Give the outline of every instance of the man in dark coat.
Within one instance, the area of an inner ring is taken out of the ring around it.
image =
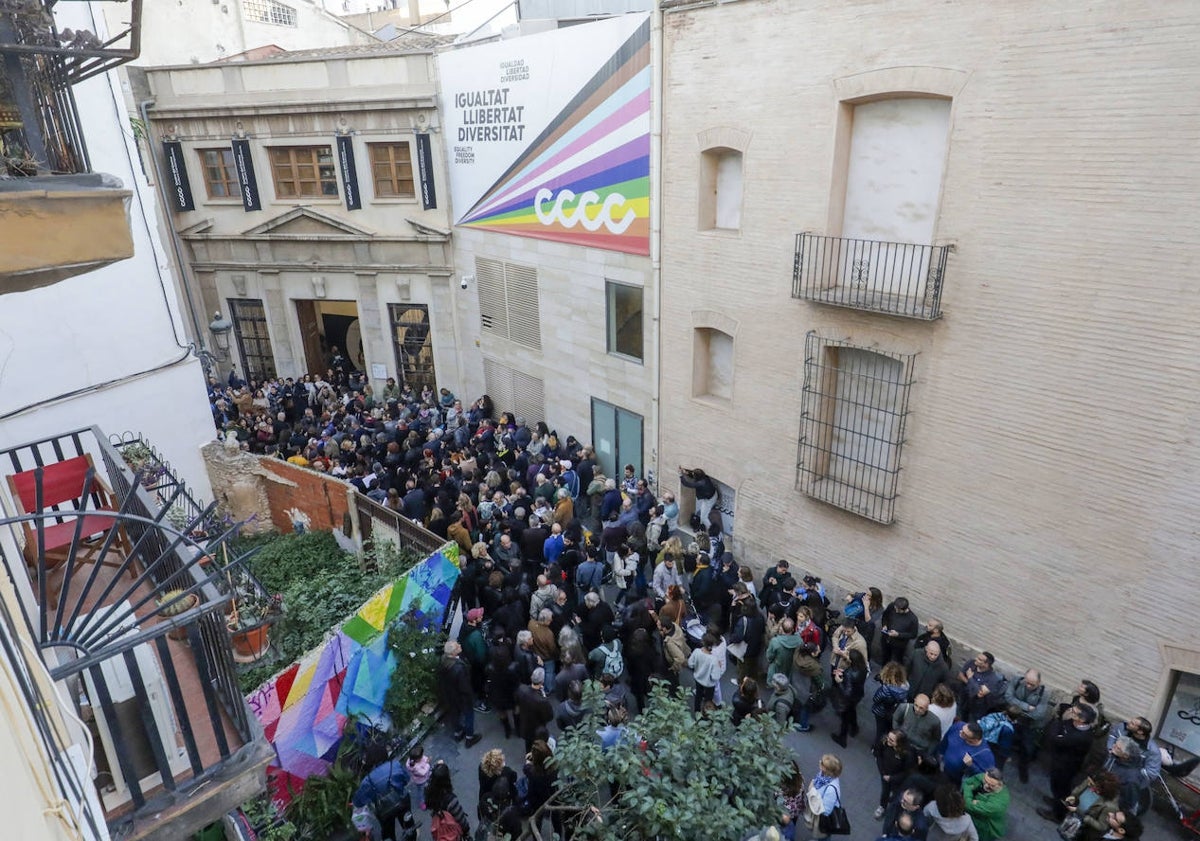
[[[467,664],[461,659],[462,647],[458,642],[451,640],[444,643],[444,654],[438,669],[438,687],[439,702],[445,710],[449,721],[453,723],[455,740],[465,740],[466,747],[471,747],[483,737],[475,732],[474,721],[474,697],[471,684],[470,670]]]
[[[932,696],[934,690],[939,684],[948,683],[950,676],[950,667],[942,656],[942,650],[936,642],[930,641],[921,649],[914,650],[906,664],[909,681],[908,700],[912,701],[919,695]]]
[[[1093,736],[1092,730],[1096,720],[1095,709],[1085,705],[1077,705],[1068,709],[1062,716],[1051,721],[1046,728],[1045,745],[1049,755],[1049,771],[1051,796],[1046,799],[1054,812],[1038,809],[1038,815],[1059,823],[1067,813],[1062,801],[1071,793],[1075,781],[1092,746]]]
[[[526,751],[531,750],[539,728],[546,726],[554,717],[553,705],[544,693],[545,671],[541,668],[536,668],[530,678],[530,684],[522,684],[516,691],[516,700],[519,717],[519,732],[525,742]]]
[[[916,614],[911,611],[907,597],[897,597],[883,612],[881,623],[881,653],[885,663],[890,661],[904,662],[910,642],[915,639],[921,629]]]

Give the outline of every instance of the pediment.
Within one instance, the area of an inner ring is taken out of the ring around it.
[[[244,232],[244,237],[332,236],[340,238],[373,238],[373,233],[351,225],[339,219],[310,208],[300,207],[267,221]]]

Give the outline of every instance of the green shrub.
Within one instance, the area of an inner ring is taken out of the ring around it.
[[[437,669],[446,637],[437,631],[420,629],[410,614],[394,622],[388,633],[388,646],[395,659],[396,665],[383,706],[395,729],[401,730],[419,716],[422,706],[436,700]]]

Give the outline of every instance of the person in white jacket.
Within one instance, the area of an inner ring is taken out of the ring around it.
[[[684,581],[673,556],[664,554],[662,559],[655,568],[652,577],[652,588],[656,597],[659,602],[665,602],[670,585],[678,585],[681,589],[685,588]]]
[[[640,560],[637,554],[632,552],[628,544],[621,544],[612,558],[612,570],[615,584],[617,588],[616,604],[621,605],[627,604],[629,599],[629,587],[636,570],[636,564]]]
[[[692,669],[695,685],[694,712],[702,712],[706,703],[713,701],[716,688],[724,672],[723,658],[718,658],[713,651],[721,642],[718,636],[710,632],[702,638],[701,647],[693,651],[688,660],[688,666]]]

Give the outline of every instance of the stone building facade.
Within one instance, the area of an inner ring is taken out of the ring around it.
[[[335,346],[380,389],[386,376],[421,385],[458,384],[462,367],[454,315],[460,290],[452,281],[444,155],[436,105],[436,74],[431,47],[406,45],[304,51],[262,60],[193,67],[157,68],[147,73],[155,105],[148,112],[167,199],[176,195],[173,173],[182,167],[189,183],[192,208],[176,202],[171,220],[180,242],[191,291],[203,312],[220,311],[233,321],[232,360],[246,377],[297,376],[325,371]]]
[[[941,617],[951,634],[1014,665],[1039,667],[1052,684],[1073,687],[1082,675],[1101,683],[1114,711],[1165,715],[1200,666],[1200,645],[1187,620],[1200,587],[1194,512],[1200,500],[1200,453],[1195,446],[1200,301],[1188,285],[1200,233],[1195,220],[1200,171],[1189,139],[1200,133],[1200,117],[1181,107],[1200,82],[1194,49],[1200,16],[1189,2],[1165,2],[1146,12],[1123,3],[1003,4],[781,0],[710,2],[663,2],[664,76],[661,423],[662,463],[700,466],[721,482],[736,554],[759,569],[781,557],[848,590],[879,586],[888,598],[906,594],[920,617]],[[1173,712],[1161,732],[1183,739]]]

